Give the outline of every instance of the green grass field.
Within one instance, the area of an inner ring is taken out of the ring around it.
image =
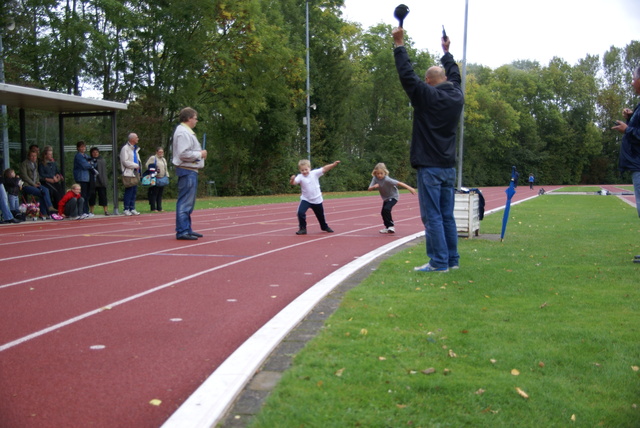
[[[388,258],[361,284],[347,293],[339,309],[328,319],[322,332],[296,356],[293,363],[250,426],[254,427],[598,427],[640,427],[640,338],[639,265],[632,262],[634,255],[640,254],[640,223],[635,209],[614,197],[560,195],[542,197],[512,207],[505,241],[485,239],[460,240],[461,269],[444,274],[415,272],[412,268],[425,262],[424,243]],[[503,212],[486,217],[481,224],[481,235],[499,234]]]

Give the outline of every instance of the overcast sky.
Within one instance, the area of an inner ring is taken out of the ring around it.
[[[640,0],[545,0],[529,1],[507,0],[468,0],[467,43],[466,57],[468,63],[482,64],[494,68],[521,59],[538,60],[543,67],[556,55],[572,65],[588,54],[602,56],[612,45],[622,49],[633,40],[640,40]],[[343,19],[361,23],[365,29],[380,22],[395,26],[399,25],[393,14],[395,7],[402,2],[409,7],[410,12],[404,22],[404,27],[418,49],[441,54],[440,41],[443,24],[451,41],[450,51],[459,62],[463,59],[465,8],[465,0],[428,1],[422,0],[345,0]]]

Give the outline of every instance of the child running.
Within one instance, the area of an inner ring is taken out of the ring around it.
[[[298,166],[300,174],[290,176],[290,185],[300,184],[301,188],[301,199],[297,213],[299,224],[299,230],[295,233],[298,235],[307,235],[306,211],[311,207],[319,222],[321,230],[330,233],[335,232],[326,224],[324,213],[322,193],[320,187],[319,178],[340,163],[340,161],[336,161],[321,168],[311,170],[311,165],[309,160],[300,160]]]
[[[394,223],[391,212],[398,200],[399,194],[397,186],[400,186],[410,191],[413,195],[417,194],[416,190],[412,187],[404,183],[394,179],[388,176],[389,172],[384,163],[378,163],[374,168],[372,172],[373,177],[368,190],[378,189],[383,200],[383,204],[381,214],[385,228],[379,231],[383,234],[395,233]]]

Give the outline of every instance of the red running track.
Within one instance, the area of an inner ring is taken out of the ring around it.
[[[361,256],[384,245],[422,231],[417,198],[404,192],[393,211],[398,234],[381,236],[380,196],[326,200],[325,207],[328,223],[336,232],[332,234],[321,232],[313,215],[308,216],[309,236],[297,236],[296,203],[203,210],[193,212],[194,229],[206,236],[198,241],[175,241],[173,213],[55,222],[28,222],[0,227],[0,427],[159,427],[241,344],[301,294],[326,277]],[[486,210],[496,209],[504,204],[506,188],[485,188]],[[538,194],[520,186],[513,202]]]

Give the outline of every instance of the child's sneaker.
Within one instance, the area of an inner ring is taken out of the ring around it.
[[[63,220],[63,217],[55,213],[53,213],[52,215],[51,213],[51,218],[56,221]]]

